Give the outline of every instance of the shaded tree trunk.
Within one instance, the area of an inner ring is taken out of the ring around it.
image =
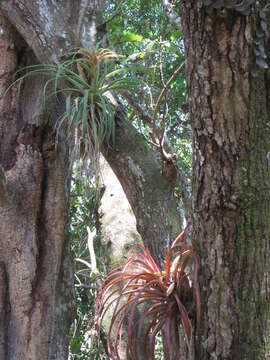
[[[102,244],[103,244],[105,260],[108,274],[110,272],[125,262],[129,254],[129,249],[133,247],[134,244],[141,243],[141,238],[136,229],[136,219],[119,181],[110,167],[106,160],[102,156],[101,163],[101,180],[104,187],[104,193],[101,198],[99,210],[100,232]]]
[[[136,220],[126,196],[119,181],[106,161],[103,157],[101,160],[101,178],[105,190],[102,196],[99,210],[101,227],[100,230],[100,234],[104,252],[104,260],[106,263],[107,273],[109,273],[125,262],[130,254],[130,249],[137,243],[141,243],[141,239],[136,229]],[[131,359],[127,354],[126,348],[127,344],[127,326],[123,326],[123,338],[122,347],[119,352],[120,360]],[[114,308],[113,306],[106,315],[103,321],[103,326],[106,333],[108,332],[110,323]],[[144,358],[143,348],[143,344],[139,346],[137,355],[138,359]]]
[[[69,252],[67,232],[69,185],[70,181],[68,149],[64,136],[60,135],[57,152],[55,150],[55,141],[52,128],[55,121],[64,112],[60,105],[46,104],[46,113],[43,108],[43,92],[44,82],[39,78],[25,84],[19,93],[17,88],[13,87],[6,97],[1,98],[0,145],[1,180],[0,193],[0,275],[1,279],[0,288],[0,357],[4,359],[67,359],[68,353],[69,328],[73,317],[74,304],[73,289],[73,268]],[[70,1],[58,3],[29,1],[16,2],[10,1],[1,1],[0,6],[8,21],[1,16],[1,30],[0,43],[2,56],[0,61],[1,77],[0,85],[1,97],[13,80],[13,76],[18,67],[28,65],[34,62],[49,62],[58,61],[59,56],[77,45],[83,31],[85,45],[91,45],[90,27],[88,22],[94,17],[85,15],[93,14],[97,2],[88,6]]]
[[[2,33],[0,40],[1,55],[0,64],[1,77],[0,82],[1,99],[0,104],[0,162],[1,166],[0,193],[0,311],[1,315],[0,326],[0,359],[66,359],[68,352],[68,332],[72,318],[74,304],[72,288],[72,268],[67,243],[67,227],[69,175],[68,170],[68,154],[66,146],[61,144],[56,154],[52,130],[48,122],[48,113],[44,113],[41,108],[42,92],[41,80],[33,81],[21,90],[20,99],[16,86],[3,97],[7,87],[11,82],[14,74],[24,56],[33,59],[33,55],[24,42],[0,14],[0,26]]]
[[[69,181],[68,164],[68,149],[65,141],[60,140],[56,154],[53,134],[49,120],[53,123],[61,114],[61,109],[47,107],[45,114],[42,108],[42,94],[43,84],[40,79],[31,79],[31,83],[23,88],[20,96],[14,87],[1,102],[1,144],[0,150],[1,176],[0,200],[1,204],[0,241],[0,335],[0,355],[4,354],[6,359],[67,359],[68,330],[72,315],[72,268],[68,251],[66,232]],[[61,1],[55,2],[26,0],[18,2],[3,0],[0,4],[0,8],[9,23],[1,19],[4,32],[0,39],[3,52],[1,68],[3,72],[0,85],[2,95],[22,60],[30,65],[35,57],[38,62],[57,62],[59,57],[80,44],[90,48],[95,39],[91,37],[93,26],[101,20],[102,0],[86,2]],[[127,121],[118,122],[116,138],[116,149],[110,149],[104,154],[121,182],[136,216],[137,227],[145,243],[158,263],[162,263],[164,251],[169,240],[175,236],[182,226],[172,194],[171,184],[161,175],[161,162],[156,153]],[[24,40],[18,38],[17,31]]]
[[[150,252],[157,264],[162,269],[167,250],[173,239],[181,230],[182,223],[173,194],[173,189],[169,179],[162,175],[162,162],[157,151],[153,150],[131,124],[130,124],[122,117],[117,119],[116,144],[115,149],[110,148],[103,150],[103,154],[119,180],[130,204],[136,219],[137,229],[141,237],[144,244]],[[164,359],[168,360],[169,358],[165,342],[163,342],[164,348]],[[137,353],[138,359],[144,359],[143,347],[141,347],[142,353]],[[180,360],[172,356],[170,360]]]
[[[118,178],[125,192],[136,218],[138,231],[141,236],[144,243],[159,266],[163,266],[163,262],[168,245],[181,230],[181,218],[177,209],[176,202],[173,195],[171,184],[167,178],[162,175],[162,162],[157,151],[155,151],[149,146],[145,140],[126,119],[122,118],[117,120],[116,142],[115,149],[104,149],[103,154]]]
[[[260,21],[259,12],[267,1],[256,2],[252,9],[252,16],[243,16],[232,10],[215,11],[211,14],[207,14],[199,1],[190,2],[183,0],[181,8],[182,25],[187,56],[187,75],[190,105],[190,113],[194,137],[194,177],[193,181],[194,209],[194,232],[197,248],[201,257],[202,319],[200,335],[197,345],[196,359],[258,359],[265,358],[265,340],[268,329],[266,324],[269,308],[269,279],[270,201],[269,197],[270,183],[269,161],[270,147],[269,127],[270,123],[269,94],[269,74],[262,71],[256,79],[251,76],[251,71],[255,64],[252,37]],[[266,47],[269,51],[269,39],[266,39]]]
[[[143,137],[125,120],[119,118],[117,132],[117,145],[115,150],[110,149],[104,152],[105,157],[116,174],[122,185],[136,217],[138,230],[143,240],[150,250],[157,261],[161,262],[160,248],[164,249],[163,245],[157,245],[157,238],[160,238],[163,243],[167,243],[169,235],[175,236],[181,229],[181,220],[176,208],[176,203],[172,195],[172,188],[170,182],[161,174],[161,161],[158,157],[158,152],[150,148]],[[54,3],[47,1],[37,3],[30,0],[25,0],[19,4],[15,4],[10,0],[5,0],[0,3],[0,7],[9,20],[17,29],[34,52],[40,62],[51,62],[58,61],[59,56],[64,54],[79,44],[90,48],[96,40],[91,35],[90,27],[98,26],[102,20],[103,0],[95,1],[81,2],[81,6],[76,2],[71,1]],[[151,228],[151,224],[155,224],[157,228]],[[89,29],[80,32],[82,28]],[[79,18],[81,25],[77,25]]]

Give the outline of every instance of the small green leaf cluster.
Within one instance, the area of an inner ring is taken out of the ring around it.
[[[70,335],[70,339],[69,360],[87,360],[90,358],[94,360],[104,360],[108,358],[102,348],[97,346],[94,321],[95,315],[95,305],[98,289],[98,282],[102,279],[105,272],[105,267],[100,239],[97,235],[93,243],[97,266],[96,271],[93,271],[89,252],[87,226],[93,231],[97,227],[99,202],[96,189],[94,185],[90,183],[90,179],[78,169],[78,163],[74,164],[72,177],[70,203],[70,239],[71,251],[74,258],[74,275],[75,295],[77,306],[76,316],[71,328]],[[101,189],[98,193],[101,194]]]
[[[130,71],[128,76],[135,77],[141,80],[136,92],[135,97],[138,101],[150,114],[154,111],[155,103],[167,80],[171,77],[175,70],[184,59],[184,47],[181,28],[177,28],[169,22],[161,2],[145,0],[136,0],[131,2],[124,2],[118,17],[108,23],[108,33],[109,41],[114,44],[114,49],[125,56]],[[165,109],[167,101],[169,110],[166,119],[166,125],[175,123],[179,117],[179,110],[187,99],[185,79],[185,73],[183,70],[173,82],[166,96],[163,100],[156,118],[162,118],[166,111]],[[132,116],[133,123],[136,123],[145,136],[147,132],[146,126],[141,122],[139,117],[133,111]],[[114,8],[118,5],[118,1],[112,0],[109,6]],[[179,7],[179,1],[174,1],[175,8]]]

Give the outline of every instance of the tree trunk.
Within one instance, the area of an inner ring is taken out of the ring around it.
[[[145,246],[150,252],[157,264],[162,269],[164,265],[164,260],[169,246],[176,235],[180,232],[182,224],[180,215],[178,211],[169,179],[162,175],[162,163],[158,152],[154,151],[146,142],[144,138],[138,133],[134,127],[122,117],[117,119],[116,144],[115,149],[110,148],[103,150],[103,154],[119,180],[130,204],[136,219],[137,229]],[[164,360],[169,360],[168,353],[166,351],[166,343],[164,342]],[[144,353],[137,352],[138,359],[145,359]]]
[[[253,16],[244,16],[233,10],[216,10],[208,14],[198,1],[183,0],[181,7],[182,25],[187,56],[187,75],[190,104],[190,113],[194,137],[194,177],[193,182],[194,210],[194,235],[198,251],[201,257],[202,324],[199,338],[197,342],[196,359],[258,359],[265,358],[265,339],[267,335],[266,321],[269,309],[269,256],[270,224],[269,220],[270,208],[269,194],[270,186],[269,156],[270,146],[269,127],[270,123],[269,94],[269,74],[262,71],[256,79],[250,75],[255,65],[252,36],[256,31],[255,27],[260,24],[259,12],[267,1],[256,2],[252,8]],[[265,47],[269,50],[269,40]]]
[[[1,223],[0,274],[1,279],[8,279],[9,288],[6,281],[0,291],[0,314],[6,309],[5,302],[17,298],[10,293],[22,290],[22,284],[11,277],[11,266],[15,267],[14,274],[20,269],[21,278],[17,275],[23,283],[25,295],[20,297],[21,304],[16,316],[23,319],[18,320],[12,312],[5,314],[5,321],[0,320],[0,326],[6,327],[14,323],[10,331],[16,332],[17,336],[0,339],[4,353],[6,348],[11,346],[8,358],[16,359],[19,350],[11,350],[20,346],[23,360],[30,356],[36,358],[65,359],[67,346],[67,331],[70,320],[70,311],[65,302],[71,295],[59,292],[70,288],[60,277],[70,275],[71,270],[60,266],[61,258],[67,267],[69,259],[65,252],[65,234],[68,182],[66,151],[65,141],[60,141],[57,155],[54,151],[54,141],[51,129],[47,120],[62,115],[59,109],[49,116],[49,108],[44,115],[42,109],[42,81],[31,79],[31,86],[22,90],[20,105],[15,87],[1,105],[3,121],[1,140],[1,163],[4,169],[2,176]],[[160,266],[163,262],[165,250],[170,241],[181,229],[181,222],[173,196],[171,183],[162,175],[161,162],[156,151],[150,148],[143,137],[125,120],[119,120],[116,133],[116,149],[107,149],[104,154],[120,181],[136,216],[137,228],[144,242]],[[38,62],[58,62],[60,56],[80,45],[91,48],[96,38],[92,36],[94,25],[100,24],[103,1],[39,1],[27,0],[21,1],[1,0],[0,8],[5,16],[23,38],[25,42],[23,50],[29,47],[33,52]],[[2,93],[11,80],[11,75],[17,68],[16,59],[30,55],[19,49],[22,39],[9,46],[9,37],[16,33],[11,29],[9,34],[5,31],[1,38],[7,56],[13,56],[12,61],[7,61],[6,66]],[[17,202],[12,214],[8,206],[7,193],[13,198],[14,187]],[[42,336],[32,337],[39,323],[45,323]],[[6,240],[6,234],[15,239],[9,246],[2,247]],[[14,251],[17,257],[13,256],[9,262],[6,261]],[[9,341],[13,341],[15,345],[9,345]],[[34,354],[39,348],[39,356]]]
[[[99,210],[101,227],[100,234],[104,252],[104,260],[106,263],[107,274],[124,263],[130,254],[130,249],[137,243],[141,243],[141,239],[136,229],[136,220],[129,203],[123,190],[120,183],[105,159],[102,156],[101,163],[101,178],[105,190],[102,196]],[[127,326],[124,326],[123,331],[123,338],[122,347],[119,352],[121,360],[130,359],[126,352],[127,342]],[[103,326],[106,333],[108,332],[110,323],[114,308],[113,306],[105,316],[103,322]],[[143,351],[143,345],[138,348],[138,359],[144,358],[142,353],[140,356],[140,351]]]
[[[164,244],[167,244],[169,237],[174,237],[181,229],[181,220],[176,208],[176,203],[172,195],[172,188],[170,182],[161,174],[161,160],[157,158],[158,154],[148,146],[145,140],[127,121],[119,120],[117,131],[117,148],[105,151],[104,155],[119,179],[134,212],[137,222],[137,228],[145,244],[150,250],[155,259],[160,263],[164,257]],[[64,54],[79,44],[91,48],[96,39],[92,35],[90,27],[94,28],[102,23],[103,0],[95,1],[81,1],[81,6],[77,2],[69,1],[53,3],[46,0],[40,3],[27,0],[15,4],[10,0],[4,0],[0,2],[0,6],[9,20],[20,33],[34,52],[40,62],[51,62],[58,61],[59,56]],[[158,238],[162,243],[158,244]]]
[[[131,124],[124,119],[117,119],[116,144],[115,149],[104,149],[103,154],[118,178],[125,192],[136,218],[138,231],[141,236],[144,243],[159,266],[163,266],[163,261],[165,257],[167,247],[174,238],[181,231],[181,220],[172,191],[172,187],[168,179],[162,175],[162,162],[157,151],[153,150]]]
[[[54,106],[47,104],[45,113],[43,107],[43,92],[44,82],[38,77],[24,86],[19,95],[18,89],[13,87],[7,95],[0,100],[1,115],[0,122],[0,218],[0,354],[0,358],[17,360],[38,359],[68,359],[68,335],[74,307],[73,288],[73,268],[69,252],[67,232],[69,183],[70,183],[68,148],[64,137],[60,134],[57,153],[52,129],[55,121],[64,112],[60,105]],[[1,97],[13,80],[13,73],[21,66],[32,64],[36,57],[39,62],[51,62],[58,61],[59,56],[78,45],[80,41],[87,47],[93,43],[90,22],[96,21],[95,8],[99,6],[99,2],[78,2],[68,1],[53,3],[49,1],[38,2],[30,0],[15,2],[7,0],[0,2],[0,7],[8,21],[1,16],[0,37],[1,55],[0,64],[1,74],[0,85]],[[23,38],[16,33],[15,28]],[[10,28],[12,23],[15,29]]]
[[[99,212],[100,220],[100,233],[104,250],[105,259],[108,274],[125,262],[129,254],[129,249],[133,247],[134,244],[141,243],[141,238],[136,229],[136,219],[119,181],[110,167],[106,160],[102,156],[101,163],[101,180],[105,190],[100,202]]]
[[[0,20],[1,35],[0,42],[1,53],[0,66],[1,71],[0,90],[1,99],[0,104],[0,162],[1,166],[0,193],[0,311],[1,315],[0,326],[0,358],[17,360],[38,359],[66,359],[68,352],[68,332],[72,318],[74,304],[72,288],[72,269],[67,244],[67,209],[69,183],[67,149],[60,141],[59,152],[56,153],[51,128],[48,122],[48,114],[42,112],[42,80],[33,81],[21,89],[20,98],[16,86],[3,97],[7,86],[11,83],[13,75],[23,57],[33,58],[33,55],[22,40],[1,15]]]

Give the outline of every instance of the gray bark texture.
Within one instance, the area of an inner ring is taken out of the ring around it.
[[[63,1],[4,0],[0,1],[0,45],[1,49],[0,70],[0,110],[0,312],[0,358],[5,360],[68,359],[68,330],[71,322],[74,305],[72,285],[72,267],[68,248],[67,225],[69,182],[70,177],[68,156],[69,148],[63,136],[59,138],[57,153],[55,150],[55,141],[52,129],[55,120],[61,116],[63,110],[60,105],[46,104],[46,112],[42,106],[42,93],[44,82],[40,79],[32,79],[20,89],[13,87],[4,98],[4,92],[13,79],[14,72],[20,67],[38,62],[42,63],[57,62],[60,56],[79,45],[90,47],[95,40],[95,26],[102,21],[101,12],[103,1]],[[128,122],[121,119],[117,123],[116,148],[104,150],[104,154],[120,181],[127,195],[136,217],[138,230],[158,263],[162,263],[164,249],[169,241],[180,231],[181,225],[169,181],[161,174],[161,164],[157,154],[147,145],[145,141]]]
[[[0,63],[1,78],[0,83],[0,162],[1,166],[0,195],[0,310],[1,314],[0,327],[0,358],[16,360],[45,359],[65,359],[68,353],[68,331],[72,318],[74,303],[72,296],[72,268],[67,246],[67,204],[68,196],[66,190],[69,185],[67,149],[60,145],[61,150],[56,154],[52,130],[48,120],[48,113],[42,110],[39,102],[42,98],[41,79],[25,86],[19,95],[18,88],[14,88],[4,96],[5,91],[10,84],[15,70],[21,65],[19,51],[30,59],[35,57],[16,32],[1,14],[0,21],[2,32],[0,39],[1,56]],[[49,110],[57,112],[55,107]]]
[[[214,11],[208,14],[198,1],[183,0],[180,13],[187,57],[187,77],[190,105],[190,113],[194,136],[193,221],[194,237],[197,249],[201,257],[201,271],[202,321],[200,335],[197,340],[196,359],[263,359],[268,358],[265,342],[268,335],[267,318],[269,314],[269,284],[270,198],[270,176],[269,165],[270,143],[269,72],[261,72],[257,78],[251,77],[251,71],[255,64],[253,36],[260,21],[259,11],[266,5],[267,1],[254,2],[251,16],[244,16],[232,10]],[[269,55],[269,39],[265,37],[266,42],[265,46]]]
[[[126,119],[121,116],[117,120],[116,143],[115,149],[104,149],[103,154],[119,180],[130,204],[136,218],[137,224],[137,229],[142,238],[142,240],[159,266],[163,266],[163,261],[165,257],[167,247],[173,239],[181,230],[181,219],[177,209],[170,182],[166,177],[162,175],[162,162],[158,153],[151,148],[144,139]]]
[[[181,229],[181,220],[176,208],[176,203],[173,198],[170,180],[162,175],[161,161],[158,157],[158,152],[147,146],[145,139],[126,121],[120,116],[118,120],[117,139],[116,149],[105,149],[103,154],[118,177],[134,212],[137,222],[137,227],[143,241],[159,264],[163,261],[164,245],[168,243],[169,239],[177,235]],[[79,7],[78,2],[68,1],[52,2],[48,1],[36,2],[32,0],[21,1],[17,4],[10,0],[3,0],[0,5],[8,19],[18,30],[32,49],[40,62],[51,62],[58,61],[60,56],[76,46],[81,45],[91,48],[95,40],[90,28],[100,25],[102,18],[103,1],[82,1]],[[74,20],[69,20],[75,18],[77,13],[80,20],[81,25],[74,25]],[[49,20],[44,21],[44,13]],[[67,41],[62,41],[64,36]],[[50,31],[47,29],[50,23]],[[69,30],[73,27],[74,31]]]
[[[101,180],[105,189],[101,199],[99,210],[100,222],[100,233],[104,251],[106,265],[108,273],[121,265],[126,261],[130,248],[137,243],[141,243],[141,238],[136,228],[136,219],[130,205],[119,181],[111,168],[105,159],[102,156],[101,163]]]

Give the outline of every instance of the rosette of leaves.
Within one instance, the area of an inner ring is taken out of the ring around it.
[[[241,14],[242,15],[249,15],[252,3],[255,1],[253,0],[201,0],[201,5],[207,8],[207,10],[211,12],[215,9],[220,9],[225,8],[230,10],[234,10]]]
[[[116,59],[119,63],[119,57],[113,50],[101,48],[97,50],[80,49],[69,54],[67,54],[68,60],[55,64],[42,64],[30,66],[22,70],[27,73],[20,77],[12,85],[25,79],[32,76],[42,76],[48,79],[45,84],[44,89],[44,98],[47,99],[53,96],[63,95],[65,100],[66,105],[65,112],[62,117],[58,119],[55,125],[57,135],[64,124],[67,131],[67,137],[69,138],[71,134],[75,135],[74,147],[75,155],[80,155],[84,158],[91,158],[93,167],[97,163],[101,144],[105,143],[110,146],[114,146],[115,132],[115,114],[118,105],[112,93],[121,90],[134,88],[135,83],[128,75],[126,68],[119,64],[117,70],[115,67]]]
[[[198,280],[199,258],[191,247],[186,242],[186,235],[183,231],[174,241],[168,252],[163,269],[159,268],[146,248],[138,244],[138,249],[127,261],[124,265],[110,274],[105,281],[99,293],[97,304],[98,319],[97,326],[100,331],[105,314],[113,309],[113,311],[107,336],[108,352],[110,358],[120,359],[119,352],[121,348],[123,325],[128,323],[128,338],[127,351],[132,359],[136,359],[136,349],[138,343],[143,337],[145,358],[154,359],[156,337],[163,328],[169,353],[180,351],[180,331],[183,330],[185,335],[186,350],[189,352],[192,342],[193,321],[197,333],[199,328],[200,320],[200,294]],[[134,316],[139,306],[140,310],[139,316]]]

